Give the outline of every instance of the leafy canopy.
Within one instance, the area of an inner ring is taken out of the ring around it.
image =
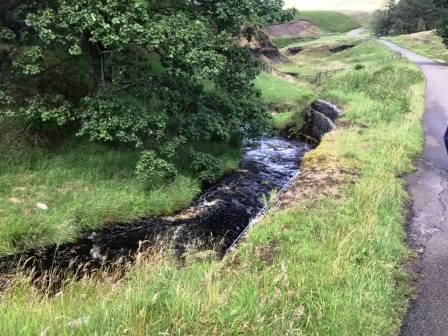
[[[254,59],[247,48],[240,47],[236,42],[242,34],[249,38],[260,28],[270,22],[286,19],[293,14],[282,10],[283,0],[154,0],[69,0],[23,1],[20,5],[8,0],[3,5],[0,26],[0,39],[4,47],[0,49],[0,63],[2,74],[0,85],[0,112],[4,117],[13,118],[43,132],[69,130],[95,141],[126,144],[142,149],[142,158],[137,171],[148,180],[175,175],[174,163],[179,145],[198,141],[229,141],[235,136],[260,134],[267,121],[266,109],[252,83],[260,70],[259,62]]]
[[[436,3],[444,14],[441,19],[438,25],[437,30],[438,34],[443,38],[444,43],[448,46],[448,0],[435,0]]]
[[[398,2],[394,0],[388,0],[384,10],[376,11],[373,16],[373,29],[378,33],[384,33],[388,34],[392,33],[397,34],[405,34],[434,29],[441,16],[441,13],[434,0],[401,0]]]

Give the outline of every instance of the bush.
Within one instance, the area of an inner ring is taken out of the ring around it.
[[[177,174],[177,171],[174,165],[157,156],[155,151],[150,150],[143,152],[137,164],[136,171],[138,177],[142,179],[146,182],[151,183],[158,179],[169,180],[173,181]]]
[[[212,155],[207,153],[191,151],[191,166],[193,170],[196,174],[200,181],[205,184],[210,184],[216,181],[220,177],[221,173],[220,165],[218,159]]]

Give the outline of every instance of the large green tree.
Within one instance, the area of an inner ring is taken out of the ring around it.
[[[266,121],[266,109],[252,83],[261,68],[247,48],[240,47],[237,42],[241,35],[251,37],[256,30],[270,22],[277,21],[285,17],[282,0],[97,0],[56,0],[15,2],[8,0],[2,3],[0,21],[0,63],[2,74],[0,82],[0,114],[24,122],[30,127],[70,129],[95,141],[120,142],[141,148],[142,154],[139,171],[150,179],[155,175],[171,175],[174,171],[173,160],[178,146],[183,142],[219,140],[228,141],[237,133],[255,134],[261,131]]]

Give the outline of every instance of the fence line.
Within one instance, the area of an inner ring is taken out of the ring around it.
[[[296,73],[284,71],[279,70],[274,68],[273,64],[265,64],[265,71],[272,74],[274,70],[282,74],[289,75],[299,80],[309,81],[315,83],[319,82],[323,79],[336,74],[337,73],[347,70],[353,70],[345,68],[341,68],[333,70],[329,70],[318,72],[314,75],[303,75]],[[394,51],[392,55],[381,60],[383,62],[385,62],[401,58],[404,56],[398,51]]]

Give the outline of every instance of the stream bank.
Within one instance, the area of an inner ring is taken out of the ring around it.
[[[215,250],[222,256],[228,248],[241,238],[242,234],[271,198],[298,174],[303,156],[319,143],[324,134],[332,130],[336,119],[341,113],[337,107],[329,103],[320,100],[313,103],[305,117],[305,126],[302,131],[303,138],[311,141],[293,140],[277,137],[264,137],[255,141],[246,141],[243,146],[244,155],[237,173],[227,176],[219,183],[205,191],[201,197],[189,208],[175,215],[144,219],[132,225],[114,225],[100,231],[87,233],[80,239],[73,243],[36,250],[5,258],[0,260],[0,274],[12,275],[22,271],[31,272],[35,280],[63,278],[68,274],[74,275],[79,278],[93,274],[100,269],[113,270],[132,263],[138,254],[162,242],[165,246],[171,244],[177,256],[181,258],[190,250]]]

